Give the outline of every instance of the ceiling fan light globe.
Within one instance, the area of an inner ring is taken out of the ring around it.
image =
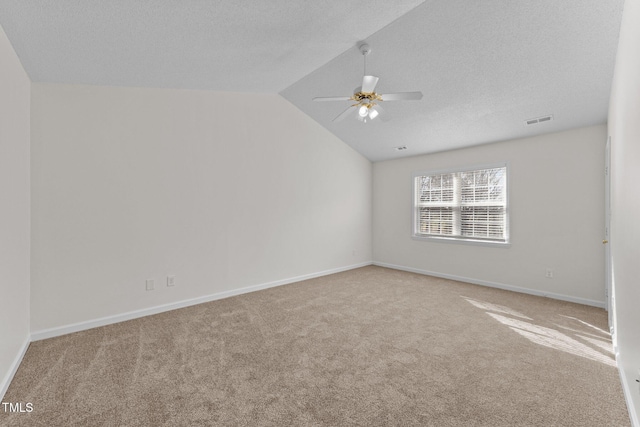
[[[362,105],[359,109],[358,114],[359,112],[360,117],[366,117],[369,112],[368,108],[366,105]]]
[[[378,111],[372,108],[369,113],[369,117],[370,119],[374,119],[379,115]]]

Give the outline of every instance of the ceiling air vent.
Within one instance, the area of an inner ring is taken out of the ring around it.
[[[525,126],[528,126],[537,124],[545,122],[552,121],[553,119],[553,115],[548,115],[541,117],[537,118],[529,119],[525,121]]]
[[[407,150],[407,146],[399,146],[394,148],[396,149],[394,150],[398,151],[402,151]]]

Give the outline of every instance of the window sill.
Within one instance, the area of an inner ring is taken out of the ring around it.
[[[478,246],[493,247],[508,248],[512,245],[509,241],[505,242],[500,242],[480,240],[457,238],[426,236],[412,235],[412,240],[422,241],[426,241],[442,243],[448,243]]]

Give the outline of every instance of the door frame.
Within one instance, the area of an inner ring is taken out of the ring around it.
[[[615,305],[615,297],[612,265],[611,250],[610,219],[611,219],[611,137],[609,136],[606,141],[605,150],[605,213],[604,236],[603,240],[605,256],[605,307],[608,313],[608,321],[611,334],[613,335],[615,331],[614,317]]]

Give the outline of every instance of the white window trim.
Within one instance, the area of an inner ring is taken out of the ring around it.
[[[411,239],[419,241],[424,241],[470,245],[507,248],[511,247],[510,218],[510,193],[511,189],[510,180],[510,167],[509,162],[499,162],[497,163],[481,164],[462,167],[439,169],[432,169],[413,172],[411,179]],[[416,229],[417,223],[415,201],[416,194],[415,183],[416,178],[422,176],[443,174],[477,170],[497,168],[502,168],[506,168],[506,204],[507,208],[505,224],[507,232],[506,238],[504,242],[459,237],[437,236],[426,236],[417,234]]]

